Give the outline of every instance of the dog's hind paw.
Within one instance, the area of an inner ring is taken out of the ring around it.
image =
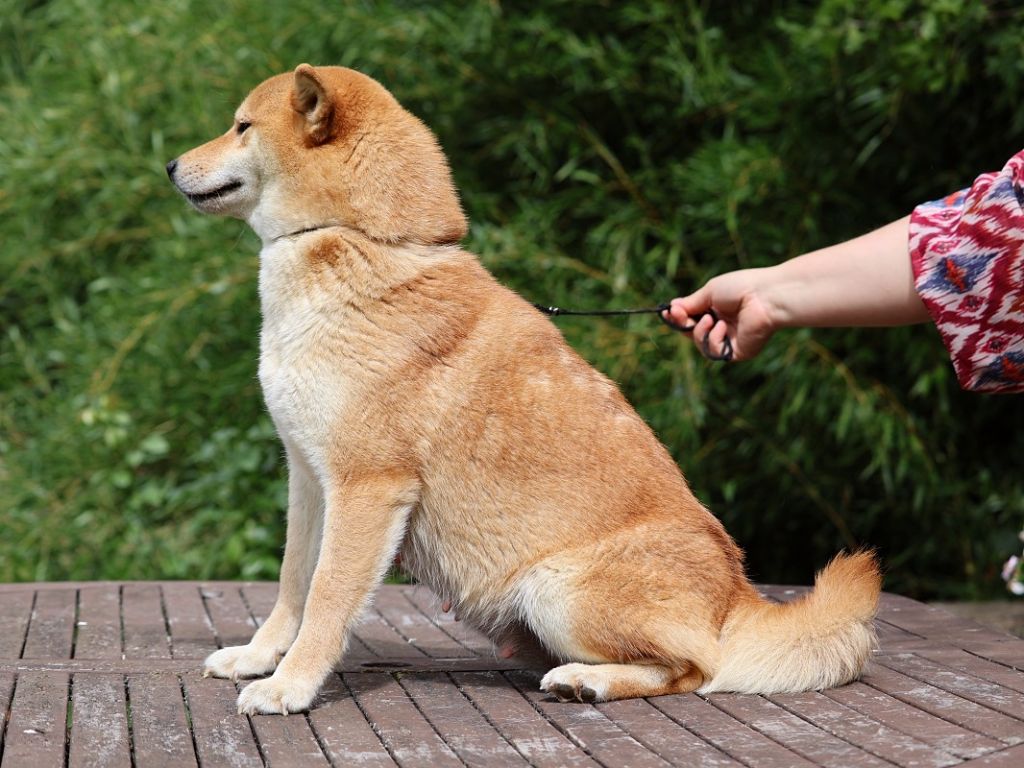
[[[552,694],[562,702],[578,701],[584,703],[594,703],[606,700],[604,696],[606,685],[600,678],[600,674],[593,666],[577,663],[570,663],[550,670],[543,678],[540,685],[541,690]]]

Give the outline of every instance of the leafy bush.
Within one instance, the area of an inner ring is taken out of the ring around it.
[[[191,213],[163,177],[166,160],[226,129],[236,103],[260,80],[304,61],[350,65],[378,78],[439,133],[474,225],[466,244],[503,280],[536,301],[598,307],[648,304],[687,292],[718,271],[770,263],[861,233],[999,167],[1018,147],[1024,107],[1015,97],[1024,72],[1019,34],[1024,8],[979,0],[826,0],[821,3],[600,2],[437,2],[169,3],[0,0],[0,521],[0,579],[274,577],[283,534],[284,466],[255,381],[257,349],[256,239],[240,224]],[[796,331],[782,335],[753,363],[716,368],[651,318],[599,321],[562,320],[567,337],[589,360],[616,380],[674,453],[696,490],[748,551],[751,574],[761,580],[802,582],[837,549],[863,542],[879,546],[888,566],[888,588],[921,596],[975,596],[998,590],[998,564],[1013,548],[1024,508],[1020,455],[1024,454],[1024,399],[962,394],[934,329]]]

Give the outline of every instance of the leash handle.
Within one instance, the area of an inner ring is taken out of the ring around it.
[[[697,317],[693,323],[685,326],[679,325],[662,313],[670,309],[670,303],[664,302],[655,307],[634,308],[613,310],[575,310],[533,303],[534,308],[549,316],[554,317],[565,315],[580,316],[604,316],[646,314],[656,314],[668,327],[685,334],[691,334],[699,321],[706,315],[710,315],[716,324],[720,318],[717,313],[711,308],[705,313]],[[707,359],[718,362],[730,362],[735,354],[730,336],[726,335],[723,341],[721,355],[715,355],[711,353],[709,342],[706,336],[701,345],[703,354]]]
[[[721,355],[716,355],[711,353],[708,334],[701,343],[702,351],[707,359],[718,362],[729,362],[733,359],[734,351],[731,339],[727,334],[723,339]],[[659,311],[658,315],[664,323],[675,330],[685,334],[692,334],[696,326],[705,315],[709,315],[715,325],[720,318],[713,308],[709,308],[706,313],[699,316],[689,325],[683,326],[676,323]],[[670,309],[670,304],[661,305],[665,310]]]

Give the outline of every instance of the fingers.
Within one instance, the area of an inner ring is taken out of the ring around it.
[[[729,361],[733,359],[733,352],[731,340],[728,335],[729,329],[725,321],[719,320],[713,309],[708,305],[700,314],[694,313],[697,319],[694,323],[684,307],[687,297],[672,300],[668,309],[661,314],[664,319],[679,330],[692,335],[692,339],[706,358],[718,361]]]
[[[705,357],[711,359],[728,361],[732,359],[732,350],[730,343],[727,348],[726,342],[728,331],[728,327],[725,321],[719,320],[701,340],[701,350]]]
[[[700,318],[693,328],[692,337],[695,344],[705,358],[716,361],[731,361],[733,357],[732,343],[728,336],[729,330],[728,324],[724,320],[720,320],[709,312]]]
[[[692,329],[691,317],[698,317],[710,309],[710,292],[703,288],[692,295],[673,299],[670,303],[669,309],[662,313],[662,317],[679,328],[688,331]]]
[[[699,346],[703,345],[705,339],[715,325],[715,318],[709,313],[700,317],[693,328],[693,339]]]
[[[668,309],[660,313],[663,320],[678,330],[689,332],[690,328],[690,321],[685,311],[682,307],[682,300],[677,298],[671,301]]]

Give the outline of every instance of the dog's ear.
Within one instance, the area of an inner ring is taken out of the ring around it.
[[[291,98],[293,108],[304,118],[304,128],[307,139],[313,145],[321,145],[330,139],[334,113],[334,106],[314,68],[307,64],[299,64],[294,73],[295,80]]]

